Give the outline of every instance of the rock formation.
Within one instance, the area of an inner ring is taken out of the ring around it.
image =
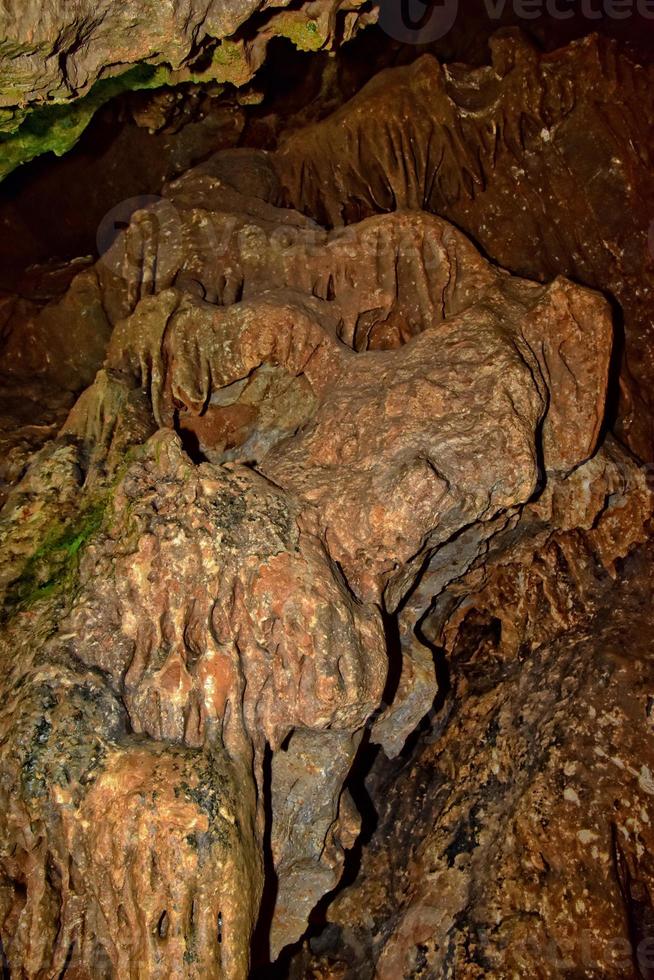
[[[604,233],[606,199],[639,202],[650,181],[640,119],[616,105],[645,90],[645,72],[618,69],[614,50],[589,41],[547,58],[507,38],[496,43],[493,67],[466,74],[427,57],[378,77],[336,115],[290,134],[275,153],[242,147],[219,152],[164,187],[162,195],[135,213],[99,259],[36,270],[30,293],[2,299],[3,475],[0,672],[0,949],[11,977],[244,977],[277,959],[289,976],[558,976],[581,965],[609,977],[642,974],[652,906],[648,673],[642,634],[648,629],[652,495],[646,470],[610,429],[617,337],[612,305],[577,279],[613,292],[625,309],[627,341],[621,432],[639,449],[644,429],[628,425],[628,405],[650,405],[637,352],[650,349],[643,213],[621,215],[613,238]],[[590,122],[596,123],[595,165],[563,226],[571,185],[587,164]],[[631,142],[605,181],[619,125]],[[573,75],[581,62],[595,101]],[[486,259],[460,227],[503,262]]]
[[[445,217],[468,233],[500,266],[546,282],[559,273],[614,295],[624,316],[625,356],[622,373],[621,430],[636,453],[651,461],[654,450],[651,397],[653,373],[651,324],[654,262],[650,239],[652,184],[652,68],[639,65],[614,44],[592,36],[548,55],[541,55],[523,38],[508,32],[491,38],[492,65],[473,70],[441,65],[429,54],[409,65],[378,74],[353,100],[328,119],[291,135],[277,155],[288,202],[332,225],[346,224],[376,212],[404,208],[424,208]]]
[[[48,150],[60,155],[73,146],[100,106],[122,91],[156,88],[187,82],[217,82],[244,86],[265,60],[268,43],[275,37],[286,37],[302,52],[332,47],[353,36],[360,27],[376,20],[376,13],[360,9],[365,0],[315,0],[299,5],[282,0],[272,8],[262,0],[166,0],[149,3],[82,0],[72,5],[65,0],[44,4],[10,0],[0,10],[0,179],[21,164]]]
[[[409,977],[600,976],[625,979],[652,975],[651,914],[652,903],[651,754],[651,549],[629,563],[618,586],[592,564],[594,618],[535,649],[507,656],[500,641],[500,627],[471,605],[468,637],[448,663],[455,681],[434,730],[420,738],[410,757],[400,758],[390,771],[377,761],[366,785],[377,810],[377,828],[365,848],[355,883],[338,897],[328,914],[330,923],[294,963],[292,977]]]

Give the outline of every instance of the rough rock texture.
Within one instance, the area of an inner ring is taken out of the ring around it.
[[[598,976],[631,976],[625,954],[649,935],[653,888],[647,796],[653,793],[646,636],[652,496],[645,469],[609,431],[620,339],[608,300],[573,279],[611,291],[625,310],[627,339],[622,430],[642,450],[645,428],[629,427],[628,408],[652,373],[634,359],[649,343],[645,200],[652,181],[637,96],[649,107],[648,74],[593,40],[543,58],[513,38],[497,40],[491,69],[443,69],[431,56],[378,78],[336,116],[291,135],[276,153],[240,148],[220,152],[170,183],[111,240],[98,261],[34,269],[30,283],[0,305],[0,445],[2,449],[0,708],[0,951],[13,977],[242,977],[279,956],[297,976],[574,976],[580,965]],[[160,4],[151,15],[159,58],[177,66],[233,49],[203,46],[202,34],[234,33],[230,10],[185,10],[184,28],[173,31]],[[346,32],[355,28],[359,3],[277,9],[237,42],[255,65],[283,15]],[[98,76],[107,12],[102,4],[83,44],[75,21],[67,76],[76,91]],[[512,269],[541,281],[514,276],[484,258],[459,226]],[[143,120],[168,119],[165,107],[150,101]],[[22,70],[61,71],[41,56]]]
[[[643,538],[652,506],[646,480],[626,451],[602,436],[613,336],[610,308],[601,296],[559,277],[547,286],[515,278],[489,264],[456,228],[431,214],[403,211],[328,232],[300,213],[276,207],[281,188],[266,154],[240,150],[221,153],[167,188],[164,199],[137,214],[96,266],[83,268],[62,296],[11,313],[5,370],[59,384],[89,384],[95,353],[76,330],[107,344],[104,366],[74,406],[57,438],[44,444],[8,496],[0,518],[4,564],[3,708],[0,723],[0,806],[7,822],[0,848],[0,930],[5,958],[15,975],[246,977],[254,924],[273,957],[303,935],[312,910],[338,883],[361,822],[347,782],[371,738],[396,756],[440,692],[431,646],[441,642],[454,656],[471,625],[465,609],[520,609],[511,619],[517,634],[547,639],[577,601],[581,617],[592,604],[592,560],[608,568]],[[537,579],[541,554],[551,608],[544,618],[532,603],[538,587],[519,578],[525,566]],[[508,630],[503,655],[516,673],[525,648]],[[558,554],[569,554],[568,578],[559,574]]]
[[[651,574],[653,557],[650,546],[627,563],[620,583],[611,581],[596,564],[585,577],[596,615],[553,640],[508,656],[503,647],[504,630],[481,612],[450,661],[452,685],[439,724],[390,770],[377,763],[366,785],[377,814],[376,830],[364,852],[356,883],[340,895],[329,912],[330,924],[294,964],[291,976],[318,978],[478,977],[648,977],[652,975],[652,906],[654,891],[652,820]]]
[[[652,69],[635,63],[616,44],[591,36],[553,53],[541,55],[521,35],[506,33],[491,38],[492,65],[471,70],[458,65],[444,66],[427,54],[410,65],[380,73],[350,102],[327,119],[290,135],[275,159],[288,202],[325,223],[339,226],[394,208],[424,208],[444,216],[468,233],[494,261],[516,273],[548,281],[559,273],[612,294],[622,309],[625,337],[620,430],[634,451],[650,461],[654,457],[652,336],[654,269],[651,240],[653,82]]]
[[[136,2],[47,0],[46,4],[9,0],[0,12],[0,179],[20,164],[50,150],[59,154],[71,149],[99,107],[123,90],[156,88],[181,82],[214,81],[245,85],[264,62],[269,41],[276,36],[287,37],[301,51],[316,51],[346,41],[362,26],[376,19],[376,13],[360,10],[363,0],[316,0],[298,5],[282,0],[273,5],[261,0],[153,0]]]

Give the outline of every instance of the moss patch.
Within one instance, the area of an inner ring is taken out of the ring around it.
[[[185,83],[229,83],[238,87],[247,83],[251,75],[243,44],[226,39],[216,44],[208,65],[200,70],[189,68],[174,70],[168,66],[139,63],[117,76],[98,80],[86,95],[72,101],[65,94],[48,104],[33,108],[21,106],[22,92],[4,89],[3,95],[15,98],[16,106],[8,109],[0,109],[0,181],[22,164],[48,151],[60,157],[73,147],[91,121],[96,111],[109,100],[127,91],[157,88]],[[307,20],[305,16],[286,13],[275,20],[275,34],[289,38],[300,51],[318,51],[327,42],[315,20]],[[18,54],[24,46],[17,43],[0,41],[0,52]]]
[[[298,50],[308,52],[321,50],[327,39],[322,36],[317,22],[313,20],[307,20],[302,16],[295,16],[290,13],[280,17],[276,25],[279,30],[280,35],[289,38]]]
[[[99,108],[112,98],[126,91],[161,87],[169,80],[171,73],[168,68],[139,64],[118,76],[97,81],[88,94],[75,101],[48,105],[33,110],[25,115],[23,111],[10,120],[7,116],[0,120],[5,131],[0,133],[0,180],[20,165],[45,152],[52,152],[59,157],[72,148],[78,140]]]
[[[77,574],[81,550],[100,529],[104,521],[109,501],[109,493],[89,505],[68,525],[55,524],[46,534],[41,544],[28,560],[23,572],[8,592],[6,602],[7,612],[29,607],[39,600],[47,598],[63,586],[72,587]]]

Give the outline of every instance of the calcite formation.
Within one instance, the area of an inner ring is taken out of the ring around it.
[[[608,566],[640,540],[649,515],[649,492],[633,461],[616,444],[600,447],[613,338],[610,308],[601,296],[557,277],[549,286],[518,279],[490,265],[452,224],[416,209],[367,219],[344,230],[326,231],[307,217],[275,206],[281,190],[269,158],[257,151],[226,151],[169,187],[159,203],[137,215],[100,262],[79,272],[63,297],[21,321],[35,358],[62,346],[78,359],[40,366],[42,376],[88,379],[84,350],[66,324],[108,340],[104,365],[72,410],[59,435],[36,454],[2,511],[5,612],[1,790],[6,825],[1,854],[0,918],[5,958],[19,976],[51,975],[74,967],[80,975],[245,977],[266,874],[276,885],[267,929],[272,956],[302,936],[312,909],[339,882],[346,850],[356,842],[360,820],[346,783],[364,741],[377,740],[394,756],[439,694],[428,638],[444,633],[452,650],[465,624],[465,597],[479,609],[484,587],[497,597],[510,564],[579,537]],[[388,621],[397,622],[401,679],[392,684]],[[585,571],[572,553],[570,576]]]
[[[290,135],[278,152],[278,165],[289,203],[333,225],[347,224],[374,213],[401,208],[423,208],[445,217],[468,233],[499,264],[513,272],[547,281],[559,273],[612,294],[621,307],[625,333],[620,430],[636,453],[651,461],[654,451],[651,392],[654,375],[651,329],[654,261],[651,239],[653,79],[652,66],[636,63],[614,43],[592,36],[543,56],[522,36],[509,31],[490,38],[491,64],[477,69],[441,65],[432,55],[424,55],[409,65],[378,73],[353,100],[327,119]]]
[[[377,78],[335,116],[289,134],[277,151],[223,150],[167,185],[117,233],[100,258],[33,271],[30,293],[1,299],[2,416],[0,794],[0,953],[12,977],[244,978],[271,963],[297,977],[520,976],[647,976],[644,947],[652,928],[650,695],[647,652],[652,494],[647,470],[612,430],[619,336],[610,301],[576,280],[611,290],[626,310],[627,349],[621,425],[635,449],[645,444],[627,416],[650,373],[634,359],[649,343],[644,215],[623,213],[650,185],[640,120],[616,101],[644,91],[646,72],[618,69],[616,52],[592,40],[545,59],[514,38],[497,41],[492,68],[466,73],[425,57]],[[571,185],[587,164],[590,121],[596,126],[595,166],[575,200],[574,229],[560,218]],[[623,210],[613,238],[600,211],[607,186]],[[603,178],[623,129],[631,168]],[[490,262],[460,228],[502,262]]]

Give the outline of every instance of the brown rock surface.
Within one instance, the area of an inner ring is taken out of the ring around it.
[[[121,282],[122,300],[114,315],[136,310],[115,327],[106,366],[131,373],[148,389],[157,421],[172,424],[176,416],[187,430],[186,413],[208,420],[191,424],[204,453],[223,446],[236,406],[246,408],[238,385],[266,367],[304,378],[316,402],[315,412],[293,439],[274,445],[289,432],[274,425],[271,433],[242,431],[244,461],[251,459],[254,438],[265,454],[255,461],[279,485],[292,488],[318,510],[329,535],[328,549],[359,597],[379,601],[394,574],[399,580],[386,597],[396,606],[429,552],[461,529],[527,501],[538,485],[540,464],[553,472],[569,470],[592,454],[602,422],[611,346],[609,310],[598,297],[561,280],[546,288],[510,278],[486,264],[463,237],[440,219],[417,213],[394,214],[329,234],[289,219],[271,231],[275,207],[259,207],[265,217],[186,207],[188,179],[159,207],[139,215],[110,258],[114,269],[129,266],[131,279]],[[204,190],[205,204],[232,203],[240,196],[206,173],[194,178],[195,199]],[[203,298],[183,298],[169,288],[174,283],[189,285]],[[426,432],[425,416],[439,421]],[[537,447],[536,431],[542,424],[542,445]],[[298,387],[305,411],[312,406]],[[224,405],[229,388],[235,400]]]
[[[244,976],[259,895],[264,813],[253,784],[263,789],[266,745],[277,749],[295,728],[313,733],[312,794],[304,821],[315,832],[322,809],[322,832],[285,857],[286,839],[293,825],[284,793],[274,811],[273,839],[279,880],[300,860],[325,866],[309,908],[336,882],[343,851],[338,839],[340,789],[357,747],[350,734],[360,729],[380,698],[385,669],[383,635],[376,610],[356,606],[339,583],[319,542],[299,528],[294,502],[251,471],[194,467],[171,432],[151,439],[108,496],[98,497],[102,508],[74,570],[49,567],[50,581],[41,584],[35,556],[21,583],[33,592],[13,592],[20,609],[6,634],[5,657],[14,657],[21,635],[27,646],[6,678],[12,695],[3,718],[3,813],[17,810],[3,842],[3,922],[21,921],[4,948],[10,963],[33,970],[55,971],[73,943],[85,969],[102,960],[119,972],[136,959],[149,975]],[[14,857],[18,839],[37,817],[44,823],[42,865],[52,851],[58,874],[48,896],[48,908],[58,908],[65,927],[43,944],[38,921],[47,924],[38,886],[25,897],[16,884],[28,878],[29,866]],[[85,828],[93,855],[78,867],[78,845],[57,816],[61,807],[77,827]],[[93,688],[75,708],[72,720],[57,713],[67,688],[83,687],[84,677],[93,679]],[[104,862],[115,869],[118,884],[110,894],[101,890]],[[79,542],[90,514],[82,512],[73,542],[52,542],[52,553]],[[99,741],[90,779],[77,757],[92,750]],[[130,833],[142,839],[143,856],[134,863]],[[69,848],[75,869],[61,878],[60,864]],[[334,739],[342,732],[341,769],[334,765]],[[137,896],[144,887],[155,889],[146,908]],[[156,935],[164,911],[171,923],[165,936]],[[112,823],[97,827],[104,806],[110,810]],[[294,736],[284,757],[295,766]],[[121,922],[124,889],[133,896]],[[126,823],[117,839],[113,819],[121,825],[123,809]],[[225,939],[217,950],[218,915]],[[320,777],[320,751],[325,752],[325,777]],[[273,771],[273,800],[277,795],[277,764]],[[325,854],[324,839],[331,834],[335,842]],[[159,843],[152,807],[163,836]],[[176,858],[158,852],[171,846]],[[51,639],[38,646],[40,631]]]
[[[623,309],[625,337],[621,429],[633,449],[646,459],[654,458],[652,426],[653,341],[651,331],[654,260],[649,239],[652,195],[652,121],[654,117],[652,67],[639,65],[613,43],[592,36],[542,56],[520,34],[504,33],[491,38],[492,65],[469,70],[459,65],[444,66],[427,54],[410,65],[379,73],[346,105],[324,121],[291,134],[274,158],[289,202],[324,223],[336,226],[396,208],[424,208],[447,218],[470,235],[497,262],[514,273],[548,281],[559,273],[612,294]]]
[[[545,285],[514,277],[488,263],[453,224],[412,207],[331,230],[279,204],[282,188],[268,154],[230,149],[166,187],[163,198],[137,214],[98,263],[81,271],[66,289],[11,303],[5,369],[16,387],[30,379],[70,392],[86,386],[56,437],[39,447],[0,512],[3,605],[0,806],[7,830],[0,841],[0,935],[7,964],[16,976],[246,977],[254,928],[272,956],[301,938],[322,899],[337,887],[360,830],[354,777],[374,741],[401,761],[379,827],[394,847],[389,821],[406,821],[417,847],[452,856],[438,879],[406,851],[402,831],[396,858],[373,847],[354,900],[363,917],[384,913],[379,937],[347,910],[355,938],[368,960],[393,977],[415,968],[413,936],[457,923],[476,878],[466,861],[468,838],[481,828],[484,785],[477,778],[471,733],[508,699],[502,759],[484,734],[479,763],[496,789],[489,827],[513,858],[510,816],[529,808],[527,758],[546,759],[567,714],[598,683],[588,664],[568,681],[591,613],[607,601],[616,563],[646,538],[652,500],[644,472],[604,430],[614,332],[609,305],[601,296],[558,275]],[[400,752],[425,715],[440,727],[452,715],[442,741],[424,745],[408,765]],[[620,868],[626,892],[643,879],[642,854],[624,844]],[[538,908],[545,937],[562,937],[556,888]],[[517,897],[494,898],[490,879],[479,893],[492,909],[519,904],[522,871],[511,866]],[[448,695],[439,656],[473,675]],[[465,942],[458,952],[419,951],[426,963],[468,963]],[[447,793],[454,824],[433,822]],[[625,745],[627,772],[641,744],[636,733]],[[537,847],[525,815],[525,854]],[[330,918],[334,923],[353,895],[345,892]],[[433,753],[452,756],[434,776]],[[410,780],[425,762],[425,790]],[[595,711],[609,711],[602,686]]]
[[[410,754],[390,769],[377,764],[367,783],[378,821],[354,885],[342,893],[329,912],[330,925],[294,965],[293,976],[346,978],[563,976],[648,977],[652,970],[651,920],[654,883],[652,863],[651,780],[651,550],[649,546],[628,561],[618,585],[596,566],[591,579],[595,617],[536,647],[508,657],[503,647],[504,630],[482,617],[450,659],[452,685],[445,708],[446,725],[424,736]]]

